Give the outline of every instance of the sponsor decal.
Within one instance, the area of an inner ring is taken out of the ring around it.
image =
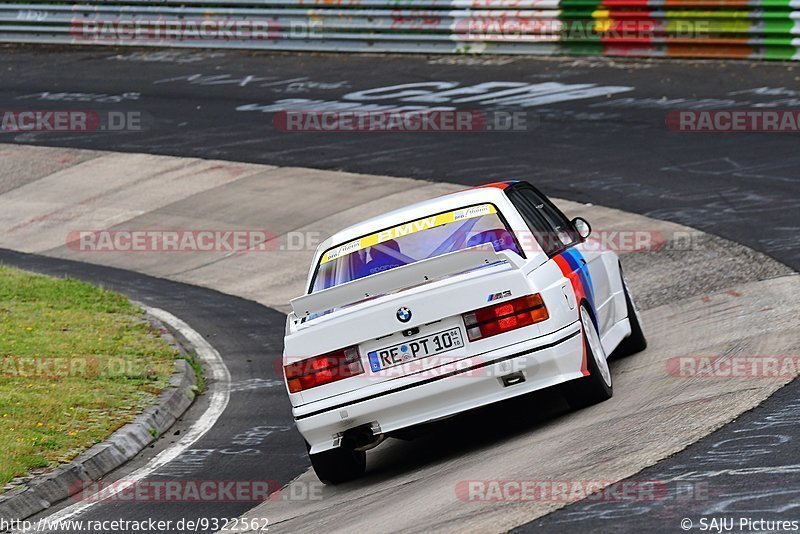
[[[496,208],[490,203],[461,209],[408,222],[349,242],[329,250],[323,255],[319,263],[322,265],[338,258],[369,247],[394,239],[446,224],[454,222],[496,213]]]

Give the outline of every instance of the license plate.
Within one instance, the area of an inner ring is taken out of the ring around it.
[[[414,360],[443,353],[463,347],[463,339],[459,328],[454,328],[377,350],[368,353],[371,370],[375,372]]]

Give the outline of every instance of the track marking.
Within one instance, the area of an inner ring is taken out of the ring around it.
[[[175,329],[189,341],[195,349],[198,357],[209,369],[212,380],[209,406],[179,441],[162,451],[146,464],[125,477],[124,481],[102,490],[110,497],[126,489],[146,477],[173,460],[190,447],[211,429],[227,407],[230,395],[230,374],[220,354],[200,334],[179,318],[162,309],[142,305],[148,313]],[[106,501],[78,502],[47,517],[51,523],[70,519],[85,512],[93,506]]]

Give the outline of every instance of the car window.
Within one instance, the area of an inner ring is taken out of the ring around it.
[[[509,197],[517,208],[533,233],[538,243],[549,256],[553,256],[566,248],[575,244],[579,241],[578,237],[570,221],[547,200],[530,187],[521,186],[509,192]]]
[[[310,288],[312,293],[399,267],[452,252],[484,244],[491,243],[496,251],[509,250],[522,255],[511,232],[501,214],[493,204],[480,204],[446,212],[415,220],[365,236],[329,249],[321,257]]]

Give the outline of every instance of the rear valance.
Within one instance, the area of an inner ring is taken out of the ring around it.
[[[359,302],[373,297],[392,293],[414,286],[442,279],[474,269],[500,262],[507,262],[515,268],[520,268],[524,263],[523,257],[506,250],[496,252],[491,242],[479,245],[416,262],[296,298],[290,301],[292,307],[296,315],[301,318]]]

